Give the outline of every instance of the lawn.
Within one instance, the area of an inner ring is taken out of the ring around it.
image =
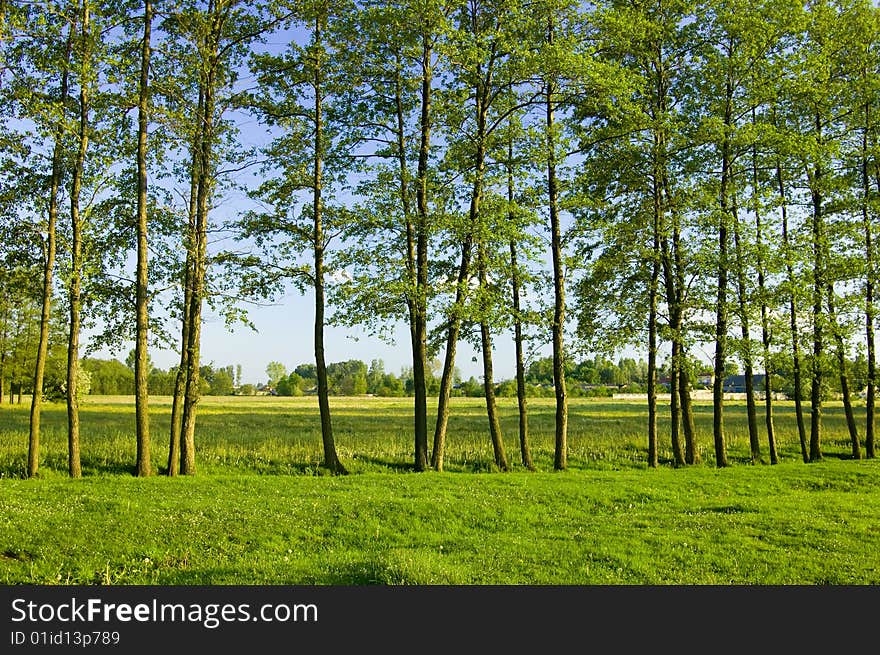
[[[534,399],[529,403],[533,455],[539,470],[530,473],[519,465],[515,400],[501,399],[507,455],[515,469],[505,474],[494,470],[482,400],[454,398],[445,472],[411,473],[410,399],[334,398],[334,428],[340,456],[352,475],[331,478],[320,466],[320,432],[314,398],[206,398],[199,409],[196,476],[134,478],[133,399],[90,397],[82,408],[83,480],[66,478],[66,417],[64,405],[46,406],[39,478],[23,479],[27,445],[28,407],[2,405],[0,418],[0,583],[156,585],[227,584],[389,585],[806,584],[880,584],[880,462],[851,460],[841,407],[827,407],[823,462],[803,464],[789,404],[776,407],[781,464],[749,465],[744,406],[732,402],[727,408],[730,468],[715,468],[711,438],[711,405],[696,407],[702,460],[698,465],[674,469],[665,450],[658,470],[645,466],[644,407],[631,401],[571,400],[569,469],[553,472],[553,399]],[[163,469],[167,455],[168,399],[151,399],[154,468]],[[668,448],[668,425],[661,424],[661,437]]]

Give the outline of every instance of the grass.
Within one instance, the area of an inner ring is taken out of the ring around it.
[[[667,451],[658,470],[645,467],[644,406],[632,402],[579,399],[570,402],[569,470],[553,472],[553,400],[536,398],[529,402],[533,452],[539,471],[532,474],[518,465],[516,401],[501,400],[507,454],[515,469],[507,474],[494,471],[482,400],[453,399],[445,473],[411,474],[410,399],[333,399],[334,427],[340,456],[353,475],[330,478],[320,466],[320,431],[314,398],[205,398],[198,411],[197,476],[134,478],[133,399],[90,397],[82,408],[83,480],[66,478],[66,415],[64,405],[49,405],[44,412],[40,478],[22,479],[26,454],[28,407],[0,406],[0,584],[305,584],[309,585],[668,584],[829,584],[880,584],[880,465],[877,460],[851,461],[842,409],[830,404],[825,414],[824,461],[802,464],[790,405],[777,406],[780,465],[749,465],[744,405],[727,405],[730,468],[715,468],[711,440],[711,406],[697,406],[702,464],[673,469]],[[151,401],[154,467],[164,467],[170,403],[155,397]],[[661,424],[661,435],[668,441],[668,425]]]

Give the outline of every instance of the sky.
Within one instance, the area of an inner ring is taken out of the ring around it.
[[[242,382],[255,384],[267,382],[266,366],[273,361],[282,362],[290,372],[299,364],[314,363],[313,336],[314,322],[313,297],[290,294],[274,306],[254,308],[249,313],[257,333],[246,326],[237,326],[232,332],[228,331],[222,318],[209,313],[203,326],[201,359],[204,364],[213,362],[218,367],[242,364]],[[398,375],[403,367],[410,368],[412,363],[408,332],[404,324],[399,324],[395,332],[396,345],[390,345],[361,331],[331,327],[325,328],[325,356],[328,363],[358,358],[369,366],[374,359],[382,359],[386,372]],[[493,353],[497,380],[515,377],[514,347],[509,336],[498,334]],[[457,367],[465,379],[471,376],[481,380],[482,368],[479,352],[465,343],[460,343],[457,350]],[[151,354],[154,365],[164,369],[177,364],[179,356],[175,350],[159,351],[153,350]]]

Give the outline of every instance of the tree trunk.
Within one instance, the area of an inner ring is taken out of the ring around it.
[[[81,326],[81,278],[83,266],[82,245],[82,219],[79,206],[88,142],[90,102],[87,73],[91,52],[89,45],[90,33],[90,14],[88,1],[84,0],[81,6],[82,70],[79,98],[80,109],[78,139],[78,149],[74,165],[70,200],[71,222],[71,277],[68,290],[70,323],[69,328],[67,370],[68,455],[69,477],[77,478],[81,477],[78,386],[79,366],[79,345]]]
[[[773,404],[771,366],[771,334],[768,313],[766,285],[766,273],[764,265],[763,247],[763,226],[760,203],[758,196],[759,183],[757,147],[752,146],[752,190],[754,207],[756,234],[756,259],[758,290],[760,305],[764,374],[765,424],[767,433],[770,458],[770,462],[773,466],[778,463],[778,458],[773,417]],[[752,123],[757,124],[755,107],[752,111]]]
[[[835,342],[839,376],[846,419],[852,450],[852,458],[857,460],[861,458],[860,440],[854,414],[849,386],[849,381],[844,340],[836,316],[834,302],[834,288],[829,284],[827,290],[828,317]]]
[[[329,399],[329,389],[324,350],[324,310],[325,298],[323,278],[323,235],[319,210],[320,196],[320,187],[315,187],[315,245],[314,249],[315,265],[315,312],[314,345],[316,365],[316,373],[324,459],[324,466],[335,475],[345,475],[347,471],[338,458],[333,435]],[[320,175],[319,169],[316,165],[316,173]]]
[[[53,287],[53,277],[56,253],[56,228],[59,199],[59,191],[63,174],[64,147],[62,142],[64,135],[63,120],[60,120],[55,132],[50,181],[50,190],[42,290],[40,326],[33,382],[32,401],[30,413],[27,476],[31,478],[37,476],[39,465],[39,444],[45,365],[47,359]],[[69,74],[68,70],[72,52],[76,18],[70,24],[66,43],[59,98],[59,104],[62,109],[67,106],[69,91]]]
[[[137,447],[136,474],[143,477],[151,475],[148,393],[148,249],[147,218],[147,135],[149,92],[150,42],[153,7],[151,0],[144,0],[144,28],[142,44],[138,115],[137,174],[138,178],[137,203],[136,341],[135,356],[136,434]]]
[[[684,333],[685,286],[684,277],[684,265],[681,245],[680,218],[677,213],[672,212],[672,250],[670,262],[670,274],[672,306],[671,314],[673,318],[673,341],[677,343],[677,348],[673,348],[673,360],[676,360],[678,394],[680,398],[679,415],[685,438],[685,463],[693,464],[699,461],[693,415],[688,374],[689,368],[686,363],[686,351]],[[664,171],[664,189],[667,196],[671,198],[667,178]]]
[[[546,87],[546,109],[547,185],[550,226],[554,292],[554,305],[551,329],[552,336],[553,370],[555,396],[556,400],[555,429],[554,470],[565,470],[567,466],[568,444],[567,439],[568,410],[565,371],[564,334],[565,322],[565,279],[563,247],[558,202],[558,187],[554,132],[555,128],[555,120],[553,98],[555,91],[553,83],[547,80]],[[554,40],[554,28],[552,15],[548,20],[548,44],[552,45]]]
[[[870,195],[870,182],[868,170],[869,152],[868,132],[870,124],[870,104],[865,104],[865,128],[863,132],[861,169],[863,189],[862,212],[865,240],[866,271],[865,280],[865,323],[867,351],[866,429],[865,448],[867,458],[874,458],[876,389],[876,350],[874,330],[874,286],[875,274],[873,243],[873,232],[868,207],[868,202]]]
[[[427,55],[423,52],[423,60],[428,57],[423,69],[423,81],[421,103],[420,151],[417,190],[417,215],[413,222],[410,205],[409,178],[406,156],[405,121],[402,98],[403,92],[399,68],[395,83],[395,91],[401,203],[406,225],[407,239],[407,265],[409,280],[411,286],[407,301],[409,312],[414,394],[414,450],[417,459],[427,469],[427,383],[426,379],[427,363],[427,234],[427,203],[422,194],[427,192],[426,183],[421,177],[427,174],[427,161],[430,133],[430,109],[431,97],[430,48],[426,43]],[[421,158],[424,151],[424,164]]]
[[[823,374],[822,369],[822,359],[824,347],[823,318],[824,254],[822,246],[823,233],[822,226],[822,199],[817,187],[822,172],[817,169],[813,183],[814,187],[811,193],[813,206],[812,219],[813,264],[813,349],[811,391],[811,420],[809,461],[814,462],[822,459],[821,445],[822,391]]]
[[[9,312],[10,308],[8,303],[3,303],[3,310],[2,331],[0,331],[0,405],[3,401],[4,385],[5,380],[8,342],[9,318]],[[44,259],[45,262],[45,254]]]
[[[794,268],[792,263],[791,246],[788,227],[787,210],[787,200],[781,165],[777,160],[776,169],[776,176],[780,199],[782,224],[783,247],[785,254],[787,278],[789,289],[789,329],[792,341],[792,374],[795,391],[794,398],[797,426],[803,461],[807,463],[809,459],[805,423],[801,395],[802,383],[799,339],[797,303]]]
[[[192,145],[190,186],[187,227],[185,236],[186,244],[186,252],[183,275],[183,296],[181,310],[181,349],[178,369],[175,378],[175,386],[171,412],[170,435],[167,476],[175,476],[179,473],[182,462],[181,432],[184,422],[186,381],[188,373],[189,351],[188,344],[190,339],[192,299],[194,280],[195,253],[197,238],[197,223],[200,137],[201,118],[204,108],[204,87],[200,85]]]
[[[516,273],[514,273],[514,279],[512,283],[514,287],[514,311],[517,317],[514,322],[514,331],[516,374],[518,413],[518,426],[521,460],[522,465],[530,471],[534,471],[535,467],[530,451],[528,427],[528,412],[526,388],[522,322],[519,317],[520,311],[519,284]],[[511,255],[513,266],[516,267],[516,244],[511,240]]]
[[[325,359],[324,334],[325,291],[324,286],[324,255],[323,206],[322,198],[324,153],[323,96],[322,62],[317,54],[314,76],[314,154],[313,179],[314,267],[315,307],[314,342],[318,396],[324,456],[324,465],[334,475],[345,475],[347,471],[338,458],[333,435],[329,399],[329,389]],[[315,42],[321,45],[323,21],[327,18],[319,12],[315,19]]]
[[[200,349],[203,299],[205,295],[208,208],[211,186],[214,131],[215,85],[215,62],[208,66],[201,84],[203,105],[198,128],[197,145],[195,226],[190,244],[192,263],[191,293],[189,307],[189,323],[187,335],[186,373],[181,434],[181,458],[180,473],[184,475],[196,474],[195,441],[196,409],[201,395],[200,360]],[[216,38],[215,34],[207,38]]]
[[[515,240],[511,238],[510,242],[512,299],[514,319],[514,337],[518,412],[518,421],[521,462],[524,467],[531,471],[535,470],[529,446],[528,429],[528,418],[523,341],[523,333],[521,315],[520,283],[517,256],[517,249]],[[508,190],[510,203],[513,195],[512,179],[509,178]]]
[[[661,240],[661,251],[667,303],[669,310],[669,318],[672,337],[670,363],[670,419],[671,439],[674,463],[676,467],[685,465],[685,460],[680,437],[681,417],[679,385],[678,379],[681,374],[681,339],[679,335],[681,330],[680,305],[677,299],[673,277],[673,265],[670,254],[668,239],[664,236]]]
[[[526,389],[521,306],[521,283],[516,239],[510,238],[509,245],[511,272],[511,286],[513,317],[516,375],[518,413],[518,426],[521,462],[524,467],[531,471],[535,470],[530,451],[528,435],[528,415]],[[512,137],[508,140],[507,175],[508,220],[511,225],[515,224],[516,218],[514,211],[515,202],[513,146],[513,141]]]
[[[728,279],[728,216],[730,209],[728,203],[728,189],[730,174],[730,164],[729,141],[725,135],[722,146],[722,165],[720,185],[720,209],[718,235],[719,250],[716,313],[713,395],[713,431],[716,461],[717,467],[724,467],[728,465],[726,454],[723,413],[724,409],[723,384],[726,372],[728,317],[727,297]],[[730,109],[728,103],[727,116],[728,122]]]
[[[660,251],[661,197],[659,181],[659,175],[655,167],[652,184],[653,198],[653,222],[651,275],[649,283],[648,350],[647,392],[648,410],[648,465],[652,468],[657,468],[659,464],[659,448],[657,430],[657,336],[658,331],[657,318],[658,290],[660,270]]]
[[[685,455],[687,464],[696,464],[700,462],[700,457],[696,442],[696,433],[691,394],[690,369],[685,356],[686,351],[682,345],[680,352],[681,356],[681,362],[678,379],[681,408],[682,425],[685,436],[686,450]]]
[[[427,299],[429,287],[428,276],[428,233],[429,229],[427,191],[428,159],[430,147],[432,98],[431,94],[432,82],[431,56],[432,50],[430,39],[426,36],[423,40],[422,65],[423,70],[420,115],[420,136],[418,166],[417,170],[418,180],[416,193],[417,205],[416,245],[417,313],[417,329],[418,359],[423,362],[424,378],[427,374]],[[426,469],[428,464],[427,390],[425,390],[424,397],[417,399],[417,409],[415,417],[417,424],[416,434],[418,441],[418,461]]]
[[[462,244],[461,255],[457,280],[455,301],[449,315],[443,368],[441,376],[431,464],[435,470],[442,471],[449,412],[449,406],[458,338],[460,331],[460,311],[465,300],[468,281],[470,274],[470,263],[473,245],[473,233],[469,230]],[[475,213],[475,203],[472,197],[470,214],[472,226]],[[416,471],[423,470],[416,461]]]
[[[486,317],[487,308],[483,307],[482,312],[483,316],[480,322],[481,344],[484,377],[484,391],[490,435],[493,447],[495,465],[502,471],[508,471],[509,467],[505,452],[496,401],[492,353],[492,342],[489,323]],[[478,271],[480,287],[485,288],[487,284],[486,259],[485,246],[481,243],[478,247]]]
[[[746,392],[747,418],[750,446],[750,462],[755,463],[760,462],[761,458],[753,380],[754,373],[751,343],[751,332],[748,307],[749,303],[746,281],[746,270],[737,209],[735,199],[732,209],[734,232],[734,242],[736,253],[736,270],[738,290],[738,302],[742,340],[741,354],[743,361]]]
[[[179,473],[181,464],[181,441],[182,419],[188,362],[189,350],[187,346],[189,342],[191,325],[190,315],[192,300],[192,291],[194,272],[194,249],[196,230],[197,180],[196,170],[197,164],[195,151],[193,156],[187,232],[186,237],[188,243],[184,265],[183,278],[183,300],[181,310],[181,347],[179,365],[176,374],[171,413],[170,434],[167,475],[175,476]]]

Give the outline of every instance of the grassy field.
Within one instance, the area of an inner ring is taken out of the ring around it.
[[[315,398],[205,398],[199,410],[195,477],[134,479],[133,399],[90,396],[82,408],[82,481],[66,478],[66,409],[60,404],[44,409],[40,478],[23,480],[27,446],[28,406],[0,405],[0,584],[307,584],[312,585],[481,584],[880,584],[880,462],[852,460],[841,407],[830,404],[825,411],[824,462],[802,463],[790,404],[778,404],[780,465],[749,465],[744,404],[727,404],[730,468],[714,467],[710,405],[696,406],[702,463],[681,469],[672,468],[667,449],[657,470],[646,468],[645,406],[628,401],[576,399],[570,403],[569,470],[553,473],[553,399],[530,400],[533,457],[540,471],[531,473],[519,466],[515,400],[501,399],[507,455],[515,470],[505,474],[494,471],[482,400],[458,398],[453,401],[445,472],[411,473],[410,399],[334,398],[334,426],[340,457],[353,475],[331,478],[320,467],[320,433]],[[151,399],[154,467],[164,468],[170,405],[167,397]],[[668,424],[660,423],[663,445],[668,449]]]

